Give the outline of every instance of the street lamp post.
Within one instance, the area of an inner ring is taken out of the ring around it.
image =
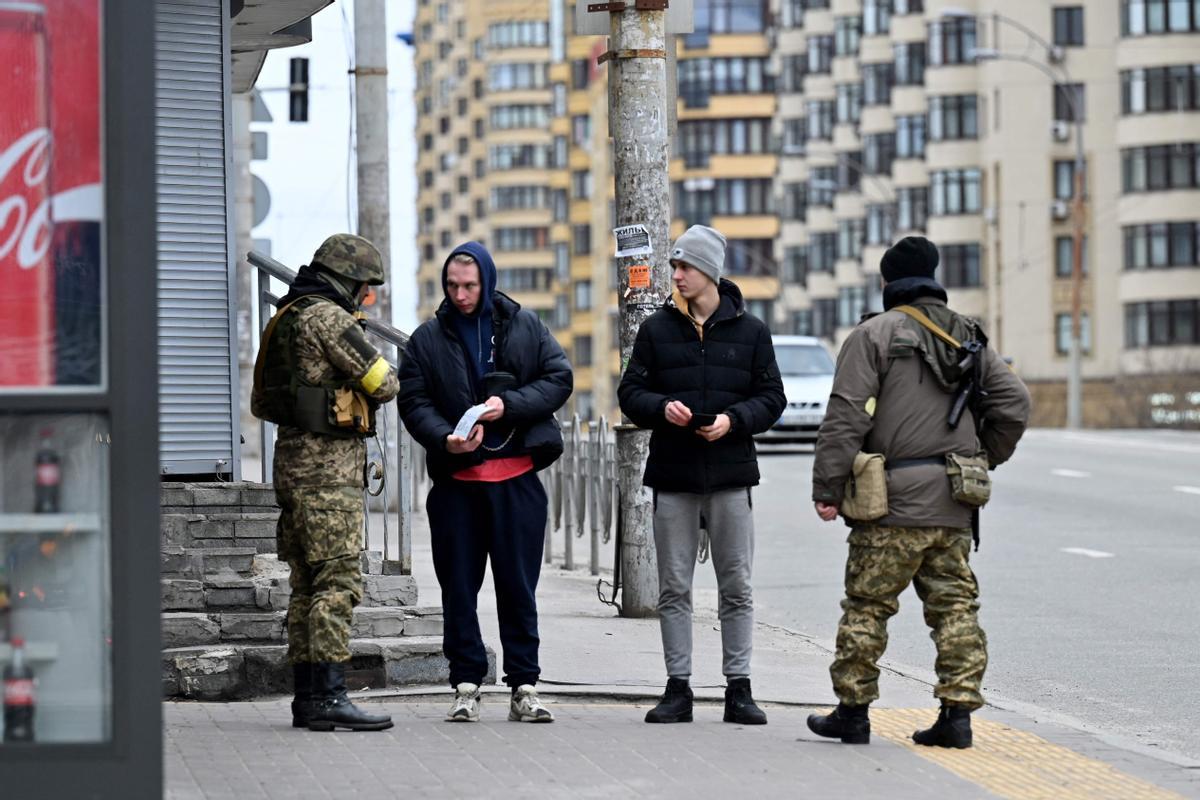
[[[1056,92],[1059,82],[1064,86],[1063,96],[1071,112],[1075,147],[1072,207],[1072,237],[1073,243],[1071,285],[1071,325],[1068,356],[1066,428],[1076,430],[1082,427],[1082,326],[1081,321],[1083,266],[1082,255],[1085,220],[1084,193],[1084,174],[1085,166],[1082,111],[1072,90],[1070,77],[1065,67],[1054,63],[1056,48],[1027,27],[1017,21],[999,14],[989,14],[996,24],[1004,23],[1025,34],[1031,42],[1044,48],[1047,60],[1043,61],[1026,54],[1007,54],[994,49],[979,48],[974,51],[975,60],[1004,60],[1025,63],[1041,71],[1050,77]],[[948,8],[941,12],[942,17],[979,19],[977,15],[963,10]]]

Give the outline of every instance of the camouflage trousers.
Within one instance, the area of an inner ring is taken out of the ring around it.
[[[974,709],[982,706],[981,683],[987,663],[986,636],[977,623],[978,584],[969,564],[971,529],[936,527],[911,527],[859,526],[851,531],[845,577],[846,598],[840,603],[844,612],[838,627],[835,659],[830,669],[836,696],[846,705],[863,705],[879,698],[877,663],[887,646],[887,622],[899,609],[898,597],[911,582],[923,604],[924,616],[937,650],[935,669],[939,680],[933,694],[942,701]]]
[[[290,583],[292,591],[287,617],[289,662],[344,662],[350,659],[349,643],[353,609],[362,599],[362,582],[360,556],[363,518],[361,489],[353,487],[311,487],[286,489],[277,487],[276,492],[281,511],[277,528],[277,546],[279,559],[286,560],[291,570]]]

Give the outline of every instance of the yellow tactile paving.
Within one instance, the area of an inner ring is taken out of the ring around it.
[[[1053,744],[1033,734],[976,716],[972,719],[974,746],[966,751],[916,746],[910,738],[914,730],[929,727],[937,713],[929,709],[871,709],[871,731],[909,749],[922,757],[998,795],[1015,800],[1163,800],[1182,796],[1121,772],[1107,764],[1081,755],[1065,747]]]

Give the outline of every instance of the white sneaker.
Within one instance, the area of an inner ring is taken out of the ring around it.
[[[481,699],[479,685],[467,682],[456,685],[454,704],[446,717],[446,721],[457,722],[479,722],[479,706]]]
[[[525,684],[518,687],[512,696],[508,718],[511,721],[546,723],[553,722],[554,718],[550,710],[542,705],[535,689],[532,685]]]

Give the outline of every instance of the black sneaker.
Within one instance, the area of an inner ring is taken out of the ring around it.
[[[725,694],[725,701],[724,722],[748,725],[760,725],[768,723],[765,713],[755,703],[752,697],[750,681],[748,677],[729,679]]]
[[[835,709],[827,715],[813,714],[807,718],[807,724],[810,730],[820,736],[839,739],[845,744],[868,744],[870,739],[869,705],[850,706],[840,703]]]
[[[666,723],[693,722],[693,694],[687,679],[669,678],[664,694],[657,705],[646,714],[645,721],[649,723]]]

